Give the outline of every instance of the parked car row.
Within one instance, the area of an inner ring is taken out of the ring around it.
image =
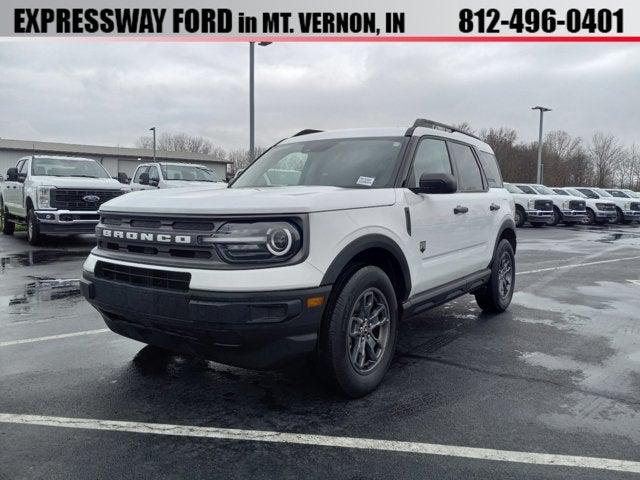
[[[161,189],[194,186],[213,189],[226,188],[227,184],[217,177],[213,171],[203,165],[160,162],[147,163],[139,165],[131,182],[122,171],[115,180],[100,163],[92,159],[74,157],[43,155],[33,155],[19,159],[15,167],[8,169],[6,178],[0,185],[0,228],[4,234],[12,235],[17,224],[26,226],[28,242],[34,245],[39,243],[43,235],[68,235],[94,232],[99,220],[98,210],[102,204],[125,193],[137,190]]]
[[[625,189],[605,189],[594,187],[574,187],[550,188],[543,185],[518,183],[514,184],[504,183],[505,188],[513,195],[516,206],[515,220],[516,226],[522,227],[526,222],[535,227],[547,225],[555,226],[561,223],[568,225],[574,225],[579,223],[592,225],[608,223],[629,224],[635,221],[640,222],[640,193]]]

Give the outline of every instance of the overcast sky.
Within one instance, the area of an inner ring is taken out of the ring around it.
[[[529,108],[537,103],[555,109],[545,116],[545,129],[560,129],[588,138],[596,130],[614,133],[625,143],[640,142],[640,44],[587,45],[557,44],[302,44],[284,43],[256,48],[256,137],[258,145],[268,145],[303,128],[329,129],[368,126],[407,126],[418,116],[455,124],[466,120],[475,128],[506,125],[516,128],[524,141],[537,138],[538,116]],[[159,132],[168,131],[203,135],[227,149],[248,146],[248,44],[84,42],[71,40],[51,42],[33,41],[0,42],[0,137],[5,138],[130,146],[154,124]]]

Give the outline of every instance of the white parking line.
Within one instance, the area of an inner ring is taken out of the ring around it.
[[[0,342],[0,347],[3,347],[28,343],[38,342],[80,336],[109,332],[111,330],[104,328],[106,329],[100,329],[61,334],[42,337],[22,339],[18,340]]]
[[[575,268],[603,264],[625,261],[640,259],[640,256],[633,256],[635,257],[630,257],[590,262],[579,264],[564,265],[560,266],[539,269],[520,272],[517,272],[516,275],[522,275],[536,273],[551,271],[562,269]]]
[[[31,425],[68,428],[188,437],[262,442],[356,449],[386,451],[443,456],[539,465],[572,467],[636,473],[640,473],[640,462],[593,457],[588,457],[502,450],[424,443],[334,436],[250,430],[120,421],[17,414],[0,413],[0,423]]]

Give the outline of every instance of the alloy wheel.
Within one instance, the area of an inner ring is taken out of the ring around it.
[[[507,298],[511,291],[513,283],[513,261],[511,257],[508,252],[504,252],[500,259],[498,274],[498,286],[499,294],[502,299]]]
[[[365,374],[374,369],[380,362],[388,346],[390,333],[390,319],[389,306],[386,298],[380,290],[371,286],[361,293],[354,303],[351,311],[347,334],[347,350],[352,366],[358,373]]]

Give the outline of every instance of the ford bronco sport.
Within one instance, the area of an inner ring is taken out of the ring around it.
[[[276,368],[312,356],[326,378],[347,396],[358,397],[372,391],[382,380],[394,355],[400,320],[471,292],[483,311],[496,313],[506,310],[514,292],[516,239],[513,200],[503,186],[492,148],[477,138],[436,122],[418,119],[411,128],[364,129],[324,132],[305,130],[274,145],[245,170],[226,190],[178,189],[132,193],[101,206],[96,247],[85,262],[81,287],[83,295],[102,315],[107,325],[116,333],[169,350],[190,353],[232,365],[260,369]],[[273,171],[296,172],[273,176]]]

